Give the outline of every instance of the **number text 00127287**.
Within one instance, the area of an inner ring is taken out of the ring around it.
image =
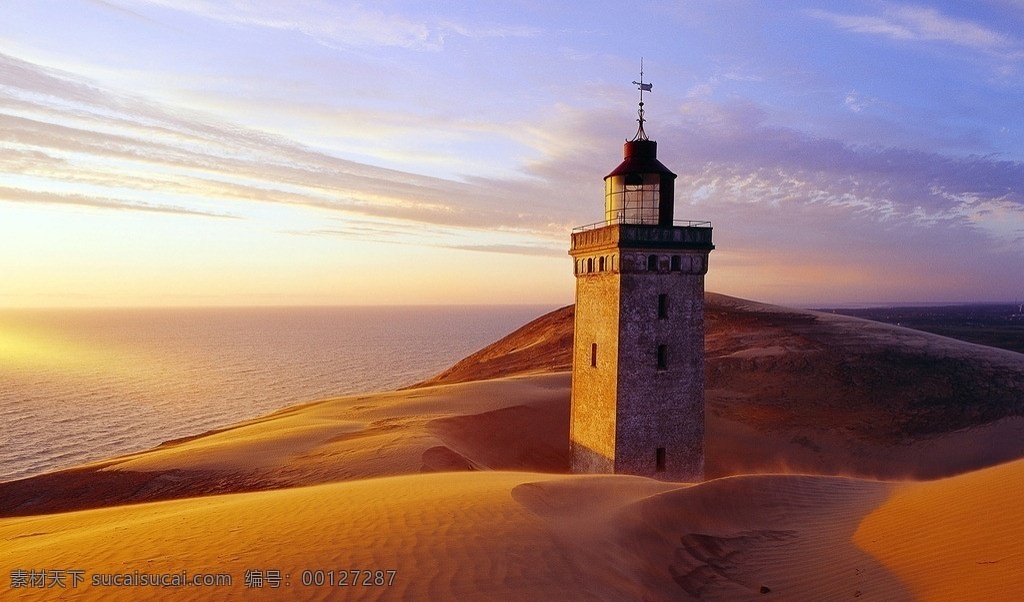
[[[303,586],[359,587],[387,587],[392,585],[397,575],[397,570],[373,570],[353,569],[351,570],[304,570],[301,574],[301,582]]]

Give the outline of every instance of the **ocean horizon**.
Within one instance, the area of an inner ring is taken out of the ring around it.
[[[300,403],[352,394],[385,391],[408,386],[437,374],[459,360],[556,307],[549,305],[507,305],[499,306],[388,306],[66,309],[0,309],[0,481],[13,480],[146,449],[172,439],[195,435]]]

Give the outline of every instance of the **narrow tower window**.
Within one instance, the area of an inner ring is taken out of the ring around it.
[[[673,255],[671,258],[671,271],[681,271],[681,258],[677,255]]]
[[[647,259],[647,267],[648,271],[658,271],[658,259],[657,255],[650,255]]]
[[[597,364],[597,342],[592,343],[591,350],[591,366],[596,368]]]
[[[664,293],[658,294],[658,319],[666,319],[668,316],[668,295]]]
[[[606,262],[605,257],[604,258],[603,256],[599,258],[599,270],[600,272],[604,272],[606,268],[605,267]]]
[[[661,447],[656,449],[656,472],[665,472],[666,468],[666,452],[665,448]]]
[[[659,370],[663,370],[667,369],[667,345],[663,344],[659,344],[657,348],[657,366]]]

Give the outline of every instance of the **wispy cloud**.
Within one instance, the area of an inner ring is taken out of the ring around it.
[[[828,21],[841,29],[851,32],[885,37],[896,40],[942,42],[978,51],[1007,57],[1024,58],[1021,41],[1011,36],[994,30],[969,20],[950,17],[931,7],[908,5],[884,4],[879,14],[846,14],[811,8],[805,12],[810,16]]]
[[[764,115],[750,105],[725,106],[690,107],[689,118],[665,137],[683,142],[675,148],[663,144],[666,165],[678,166],[676,214],[682,219],[712,219],[719,242],[716,260],[728,263],[731,277],[741,279],[743,287],[762,286],[766,296],[787,299],[787,285],[823,299],[949,298],[953,289],[969,297],[975,288],[987,295],[1013,296],[1024,277],[1024,237],[1024,163],[987,156],[956,157],[912,149],[856,146],[766,124]]]
[[[468,178],[460,182],[395,171],[340,159],[281,137],[220,122],[204,115],[175,110],[143,99],[102,90],[71,75],[0,54],[0,169],[26,180],[11,188],[50,194],[39,203],[66,197],[68,183],[91,187],[96,207],[156,208],[205,214],[244,213],[245,203],[302,205],[361,218],[494,232],[524,232],[540,241],[559,236],[576,221],[593,217],[587,202],[599,204],[600,184],[593,166],[617,161],[607,152],[622,135],[603,114],[560,108],[548,123],[522,124],[520,135],[548,152],[524,167],[520,178]],[[749,104],[724,107],[695,99],[682,106],[680,125],[664,133],[680,145],[662,145],[672,164],[682,166],[680,176],[694,202],[713,197],[720,202],[829,206],[862,219],[926,222],[949,218],[966,227],[977,227],[978,208],[999,202],[1004,214],[1022,208],[1023,164],[980,156],[961,158],[900,148],[852,147],[836,140],[811,137],[790,129],[766,126],[765,115]],[[362,235],[392,236],[386,228]],[[517,241],[507,248],[530,247]],[[223,203],[226,211],[209,210]],[[34,198],[21,194],[21,203]]]
[[[264,3],[236,0],[227,2],[211,0],[137,0],[136,4],[148,4],[185,12],[204,18],[231,24],[295,32],[332,47],[397,47],[418,50],[436,50],[442,47],[446,36],[452,34],[475,38],[498,38],[531,36],[537,33],[536,28],[493,24],[463,24],[448,19],[440,21],[413,18],[398,12],[364,6],[357,3],[341,3],[322,0],[296,0],[285,3]]]
[[[844,104],[849,110],[855,113],[860,113],[869,108],[882,103],[876,98],[865,95],[855,90],[846,93]]]
[[[434,225],[426,226],[418,222],[344,218],[336,220],[330,227],[288,232],[292,235],[337,237],[348,240],[381,242],[405,245],[430,246],[465,251],[533,256],[566,257],[566,229],[556,227],[550,236],[533,232],[507,232],[510,242],[499,243],[459,242],[468,239],[493,239],[497,234],[500,239],[502,232],[491,231],[472,233],[460,229]]]
[[[497,232],[507,229],[542,234],[551,222],[549,207],[541,194],[521,195],[523,187],[488,179],[460,182],[386,169],[337,158],[282,137],[225,123],[202,114],[179,110],[130,95],[103,90],[75,76],[0,54],[0,169],[19,182],[18,202],[90,202],[96,208],[170,211],[200,215],[221,215],[207,207],[223,206],[244,216],[246,203],[301,205],[353,216]],[[68,194],[65,190],[72,185],[91,190],[90,195]]]
[[[125,92],[108,89],[83,77],[0,54],[0,169],[5,179],[0,200],[20,203],[80,205],[108,211],[146,211],[181,215],[250,218],[253,207],[313,207],[324,220],[305,229],[281,226],[290,233],[520,255],[563,256],[569,228],[601,219],[601,177],[619,161],[618,151],[630,120],[617,109],[555,106],[528,121],[470,124],[473,130],[516,141],[537,152],[509,177],[466,177],[458,181],[387,169],[340,158],[295,141]],[[722,242],[716,259],[750,271],[781,269],[783,264],[820,263],[819,278],[833,265],[859,286],[874,266],[885,266],[909,282],[916,273],[944,284],[951,278],[1024,279],[1019,259],[1024,250],[1024,164],[991,156],[958,157],[918,149],[850,145],[839,139],[812,136],[793,129],[769,125],[768,116],[752,104],[718,105],[697,95],[685,100],[673,123],[659,123],[656,132],[663,162],[677,172],[677,214],[680,219],[713,219]],[[922,33],[927,28],[906,16],[889,21]],[[865,108],[873,99],[851,91],[849,108]],[[409,130],[442,123],[415,117],[403,125]],[[959,43],[1000,44],[971,33]],[[402,127],[388,134],[401,140]]]
[[[444,30],[470,38],[479,39],[502,38],[520,38],[537,36],[540,32],[540,28],[512,25],[499,25],[489,24],[469,26],[451,21],[443,21],[440,26]]]
[[[233,24],[292,31],[308,36],[322,43],[350,46],[392,46],[423,49],[435,48],[440,42],[436,33],[424,23],[415,21],[398,14],[390,14],[381,10],[367,9],[355,4],[326,2],[321,0],[298,0],[286,3],[256,3],[243,0],[234,0],[227,2],[208,0],[140,0],[135,4],[149,4],[185,12],[205,18]]]
[[[678,131],[678,139],[688,141],[677,159],[685,175],[699,183],[696,189],[724,191],[739,186],[736,198],[745,197],[749,202],[819,204],[856,209],[857,214],[877,222],[898,219],[925,224],[940,219],[958,220],[972,213],[971,208],[983,201],[997,201],[1024,212],[1024,163],[983,156],[956,157],[912,149],[851,146],[837,140],[813,137],[790,129],[769,126],[762,121],[764,116],[751,106],[715,107],[706,104],[698,111],[703,117]],[[750,188],[757,186],[757,194],[751,194]]]
[[[80,194],[68,193],[58,193],[47,191],[36,191],[0,186],[0,201],[18,203],[41,204],[72,205],[98,209],[106,209],[149,212],[178,215],[226,218],[233,218],[234,216],[163,205],[153,205],[120,199],[103,198]]]
[[[447,247],[458,250],[505,254],[540,256],[555,257],[565,257],[566,253],[564,245],[557,247],[553,246],[515,245],[487,244],[481,245],[447,245]]]

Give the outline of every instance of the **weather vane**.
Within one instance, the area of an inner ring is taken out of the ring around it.
[[[644,130],[644,112],[643,91],[651,92],[653,87],[653,83],[644,83],[643,58],[641,58],[640,75],[640,81],[631,82],[638,87],[640,94],[640,99],[638,113],[638,118],[639,126],[638,131],[633,140],[649,140]]]

